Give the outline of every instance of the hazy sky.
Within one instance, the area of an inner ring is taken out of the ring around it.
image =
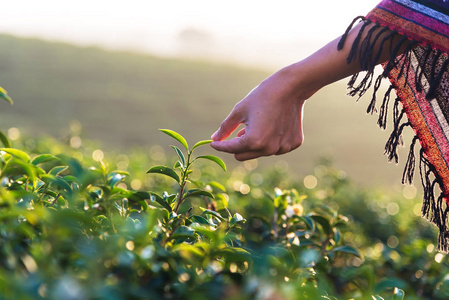
[[[49,0],[14,0],[3,4],[0,22],[0,32],[23,36],[40,37],[47,39],[66,41],[86,45],[94,45],[117,49],[145,51],[167,56],[198,52],[203,56],[217,56],[252,63],[271,61],[271,65],[301,58],[314,48],[342,34],[349,23],[356,16],[365,14],[381,0],[314,0],[310,1],[300,0],[228,0],[224,1],[202,0],[129,0],[125,1],[103,0],[83,0],[71,1]],[[203,32],[211,39],[206,43],[199,42],[190,49],[180,42],[178,33],[188,28]]]

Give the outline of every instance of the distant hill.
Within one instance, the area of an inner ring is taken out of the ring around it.
[[[162,58],[147,55],[108,51],[96,48],[88,48],[59,43],[0,35],[0,83],[15,101],[13,106],[0,102],[0,129],[19,127],[32,134],[51,134],[57,136],[75,119],[83,125],[84,137],[101,140],[106,147],[122,148],[160,144],[165,146],[169,141],[156,130],[160,128],[169,128],[180,132],[193,142],[202,139],[208,139],[236,102],[246,95],[248,91],[269,75],[272,70],[258,70],[223,64]],[[261,164],[273,164],[280,160],[286,161],[293,172],[301,176],[312,172],[316,161],[321,155],[331,155],[338,166],[347,171],[350,176],[361,182],[377,184],[396,182],[402,173],[401,168],[388,165],[382,154],[388,133],[377,130],[375,118],[364,113],[368,101],[361,100],[362,104],[356,104],[354,99],[345,96],[345,83],[340,82],[323,89],[306,104],[305,121],[305,143],[301,148],[286,156],[260,159]],[[231,156],[220,154],[229,163],[233,162]]]

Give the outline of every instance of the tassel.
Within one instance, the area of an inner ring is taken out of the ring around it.
[[[442,78],[444,73],[449,71],[448,69],[449,63],[449,58],[444,61],[444,62],[436,77],[430,82],[430,86],[428,91],[426,95],[426,99],[432,99],[436,97],[437,88]]]
[[[392,40],[397,33],[397,31],[391,31],[388,35],[383,38],[382,39],[379,46],[378,45],[378,50],[374,58],[374,59],[371,60],[371,65],[373,69],[377,64],[382,53],[384,49],[384,45],[388,40],[392,41]],[[395,57],[392,58],[390,52],[390,60],[388,61],[387,66],[390,65],[391,61],[395,59]],[[389,73],[388,71],[387,75]]]
[[[402,178],[402,183],[405,184],[413,184],[413,180],[415,168],[415,157],[414,150],[417,139],[418,141],[418,136],[415,135],[411,143],[408,157],[404,170]]]
[[[398,53],[401,47],[408,39],[406,36],[402,36],[396,44],[393,50],[391,48],[393,45],[392,41],[395,36],[396,36],[397,32],[394,33],[396,34],[392,36],[390,47],[390,52],[389,54],[390,58],[388,62],[384,65],[384,70],[382,74],[385,77],[387,77],[391,70],[397,66],[399,62],[398,55]]]
[[[443,252],[448,253],[449,247],[449,232],[447,228],[447,215],[449,211],[449,207],[446,206],[446,208],[444,211],[442,220],[441,220],[444,225],[444,227],[439,229],[438,245],[437,250]],[[438,200],[442,202],[443,202],[445,197],[441,196],[439,197],[443,198]]]
[[[356,59],[357,49],[359,49],[359,46],[358,46],[364,31],[366,27],[370,24],[371,24],[371,21],[367,20],[366,20],[360,29],[356,37],[353,42],[352,46],[347,59],[347,63],[349,64],[354,60]]]
[[[446,203],[444,195],[442,194],[435,200],[435,192],[434,192],[436,184],[439,184],[441,190],[441,183],[437,177],[433,181],[429,178],[435,173],[435,169],[430,162],[425,156],[423,148],[420,153],[420,170],[421,180],[424,192],[422,211],[422,216],[433,224],[438,227],[439,231],[437,250],[447,253],[449,249],[449,231],[447,225],[447,219],[449,211],[449,208]]]
[[[404,87],[408,81],[409,71],[412,52],[412,49],[419,43],[416,41],[410,41],[407,46],[402,55],[402,59],[403,63],[397,77],[398,80],[405,72],[405,76]],[[384,73],[386,73],[386,70],[384,70]],[[389,73],[392,70],[388,70]]]
[[[343,48],[345,42],[348,35],[350,31],[354,25],[358,20],[364,21],[367,19],[363,16],[359,16],[355,18],[354,18],[350,25],[348,27],[345,32],[342,36],[338,44],[337,49],[340,50]]]
[[[388,161],[392,161],[394,159],[395,163],[397,164],[399,160],[397,149],[399,145],[403,145],[402,134],[404,127],[409,126],[410,126],[410,122],[403,123],[401,126],[400,123],[402,118],[405,113],[404,109],[402,109],[401,113],[395,118],[394,123],[394,128],[385,146],[385,150],[384,154],[388,156]]]
[[[419,72],[417,72],[417,76],[415,78],[415,85],[417,89],[418,93],[422,91],[422,86],[421,81],[422,83],[422,77],[426,69],[426,65],[430,55],[433,51],[433,50],[430,44],[426,49],[424,59],[421,61],[419,63],[420,69],[419,67]]]
[[[367,109],[367,114],[371,114],[371,115],[375,112],[377,112],[377,110],[375,106],[376,104],[376,99],[377,91],[379,90],[383,77],[382,75],[379,75],[376,80],[375,82],[373,94],[372,99]]]
[[[368,60],[362,61],[361,57],[372,57],[372,54],[374,47],[373,48],[370,42],[372,37],[372,36],[376,30],[377,31],[381,26],[378,24],[374,24],[372,28],[369,30],[360,47],[359,55],[361,67],[363,69],[369,69],[368,64],[367,65]],[[365,56],[364,52],[366,52]]]
[[[387,121],[388,110],[388,106],[390,98],[391,91],[394,89],[394,85],[390,85],[389,89],[387,91],[384,96],[384,98],[382,104],[380,108],[378,121],[377,123],[380,128],[384,130],[386,129]]]
[[[430,176],[430,171],[427,169],[430,164],[424,154],[424,151],[421,147],[420,154],[420,176],[424,194],[423,196],[422,217],[423,217],[428,220],[430,217],[431,201],[433,197],[433,193],[431,193],[431,184],[429,176]]]

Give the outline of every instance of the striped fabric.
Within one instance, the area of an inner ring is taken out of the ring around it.
[[[400,34],[408,36],[411,39],[418,41],[424,45],[430,45],[434,48],[445,52],[449,52],[449,1],[439,0],[386,0],[378,4],[376,8],[371,11],[367,16],[367,18],[384,26],[397,30]]]
[[[439,227],[438,249],[446,253],[449,249],[449,231],[448,227],[449,199],[449,0],[383,0],[367,16],[361,18],[365,23],[359,33],[360,39],[365,30],[364,41],[356,40],[352,46],[351,53],[358,53],[362,67],[367,73],[361,83],[355,85],[358,74],[354,75],[349,84],[351,90],[349,94],[362,96],[371,85],[378,56],[372,55],[375,44],[390,48],[390,60],[383,63],[384,71],[374,82],[374,95],[367,112],[376,112],[376,94],[382,78],[388,77],[392,85],[385,96],[379,111],[379,126],[386,128],[386,114],[390,97],[389,92],[394,89],[397,95],[393,111],[393,130],[385,149],[390,160],[398,161],[397,148],[402,142],[401,134],[404,127],[410,126],[416,135],[411,144],[409,156],[406,163],[403,179],[403,183],[412,183],[415,167],[415,143],[418,139],[421,146],[419,171],[424,189],[423,216]],[[403,54],[397,55],[401,46],[407,46]],[[363,29],[369,24],[375,24],[370,31]],[[338,48],[343,46],[345,38],[344,34]],[[349,55],[348,62],[355,59],[355,55]],[[385,28],[390,29],[390,33],[386,33]]]

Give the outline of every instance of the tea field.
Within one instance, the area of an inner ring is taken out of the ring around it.
[[[211,153],[207,140],[193,143],[170,129],[159,133],[171,147],[169,153],[159,146],[127,152],[114,152],[83,139],[74,132],[66,142],[48,138],[17,137],[18,132],[10,129],[8,134],[0,134],[3,146],[0,150],[0,298],[5,299],[411,299],[445,299],[449,296],[448,261],[446,256],[435,251],[436,233],[433,227],[420,217],[420,199],[378,190],[362,188],[326,160],[321,161],[310,174],[299,180],[292,178],[285,168],[273,168],[260,171],[256,161],[250,161],[230,169],[223,160]]]

